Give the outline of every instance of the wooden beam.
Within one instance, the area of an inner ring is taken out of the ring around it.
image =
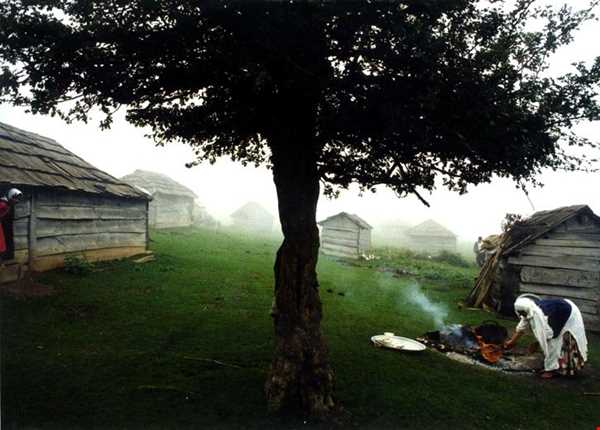
[[[129,220],[125,219],[117,220],[90,219],[78,220],[56,220],[42,219],[38,221],[37,234],[38,238],[53,237],[69,235],[85,234],[118,233],[145,233],[146,227],[144,220]]]
[[[124,198],[113,196],[93,195],[88,193],[65,191],[45,190],[37,195],[37,201],[38,207],[44,207],[48,206],[55,207],[59,201],[61,207],[112,207],[110,208],[119,207],[124,209],[137,208],[143,208],[147,201],[142,199],[136,199]]]
[[[64,257],[71,254],[78,255],[83,255],[89,262],[106,261],[125,258],[136,255],[142,254],[146,252],[145,246],[132,247],[112,248],[84,251],[84,252],[60,254],[49,256],[38,256],[33,262],[33,269],[36,271],[46,271],[65,266],[64,265]]]
[[[356,254],[358,254],[358,251],[355,243],[353,246],[337,245],[329,243],[326,243],[321,246],[322,249],[328,249],[336,251],[345,252]]]
[[[345,239],[333,238],[328,236],[321,239],[322,246],[329,245],[329,244],[349,247],[351,248],[356,247],[356,240],[349,240]]]
[[[576,256],[591,257],[600,259],[600,248],[595,248],[565,247],[537,245],[533,244],[523,248],[518,252],[522,255],[551,256]]]
[[[323,228],[323,232],[325,232],[329,230],[337,232],[349,232],[355,234],[358,229],[358,227],[355,229],[339,227],[325,226]]]
[[[547,284],[561,286],[568,286],[586,288],[600,288],[600,272],[585,271],[562,269],[556,269],[525,266],[520,273],[520,278],[524,283],[543,284]]]
[[[560,240],[581,240],[596,241],[600,241],[600,233],[596,233],[580,232],[582,233],[571,232],[565,233],[553,232],[544,236],[543,239]]]
[[[596,301],[579,298],[573,297],[565,297],[561,295],[550,294],[546,293],[533,293],[544,299],[546,298],[551,299],[561,298],[564,299],[568,299],[574,302],[581,311],[591,315],[599,314],[599,309],[600,301]],[[522,291],[522,293],[531,293],[531,291]]]
[[[565,298],[574,298],[587,300],[596,302],[600,299],[599,292],[596,290],[587,288],[567,287],[562,287],[550,285],[522,283],[522,281],[519,286],[520,293],[531,293],[544,295],[548,295]]]
[[[59,205],[38,207],[37,212],[38,219],[69,220],[82,220],[86,219],[91,220],[97,219],[112,220],[143,220],[145,216],[144,208],[133,209],[114,207],[95,207],[73,206],[66,207]]]
[[[600,242],[591,240],[573,240],[551,239],[537,239],[534,243],[538,245],[555,246],[561,247],[588,248],[600,248]]]
[[[38,239],[37,244],[37,255],[50,255],[85,251],[97,249],[145,246],[145,240],[144,233],[106,233],[98,234],[76,235],[55,237],[43,238]]]
[[[600,271],[600,260],[585,257],[565,256],[561,257],[555,256],[542,257],[544,256],[533,256],[524,255],[516,257],[509,257],[508,262],[510,264],[525,266],[544,267],[552,268],[571,269],[587,271]]]

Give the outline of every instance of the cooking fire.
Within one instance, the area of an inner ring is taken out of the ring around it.
[[[428,332],[416,339],[420,342],[445,354],[450,358],[466,363],[473,364],[482,363],[500,370],[515,371],[534,371],[541,366],[541,356],[537,354],[528,354],[527,349],[515,348],[506,351],[502,346],[508,337],[507,329],[491,319],[477,326],[456,324],[446,325],[441,330]]]

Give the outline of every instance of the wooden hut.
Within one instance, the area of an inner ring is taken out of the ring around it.
[[[503,235],[497,252],[482,268],[475,287],[467,300],[468,305],[482,306],[486,304],[506,314],[513,314],[513,304],[516,297],[523,293],[532,293],[544,298],[560,297],[570,299],[580,308],[587,328],[597,331],[600,330],[600,220],[587,205],[577,205],[553,210],[537,212],[529,218],[516,224]]]
[[[409,229],[406,233],[409,248],[419,252],[425,252],[435,254],[445,251],[452,252],[456,252],[457,242],[457,236],[445,227],[435,221],[430,219]]]
[[[217,220],[207,211],[206,207],[196,203],[193,209],[193,222],[195,226],[213,228],[217,228],[219,224]]]
[[[0,271],[0,283],[14,280],[27,270],[42,271],[62,266],[66,255],[82,254],[90,261],[116,259],[147,252],[147,229],[148,197],[143,193],[96,168],[52,140],[5,124],[0,122],[0,193],[5,194],[8,189],[14,187],[19,188],[24,194],[23,200],[17,204],[3,225],[8,241],[8,250],[2,257],[4,265]]]
[[[321,249],[324,254],[333,256],[353,258],[357,258],[361,255],[369,250],[371,246],[371,233],[372,227],[364,220],[357,215],[341,212],[317,223],[322,227],[321,236]]]
[[[272,231],[274,218],[273,215],[269,212],[257,202],[248,202],[233,213],[231,215],[234,227],[257,232],[267,233]]]
[[[121,180],[129,184],[140,188],[150,194],[152,199],[149,206],[149,227],[159,229],[163,228],[184,227],[191,226],[194,222],[194,210],[196,195],[192,190],[177,182],[164,174],[141,170],[136,171],[121,178]]]

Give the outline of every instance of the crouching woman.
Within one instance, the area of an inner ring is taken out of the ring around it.
[[[524,294],[517,298],[514,305],[516,313],[520,320],[512,337],[504,343],[504,348],[511,348],[528,328],[532,331],[544,355],[544,371],[541,378],[550,378],[557,374],[568,376],[575,375],[584,365],[587,360],[587,340],[582,316],[580,311],[574,303],[566,299],[541,299],[534,295]]]

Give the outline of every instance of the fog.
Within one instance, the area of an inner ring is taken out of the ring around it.
[[[213,165],[205,163],[189,169],[184,164],[193,160],[192,150],[181,143],[158,147],[144,135],[148,131],[131,126],[120,116],[116,117],[111,130],[103,131],[99,129],[97,120],[88,124],[76,123],[69,125],[56,118],[29,115],[25,110],[7,105],[0,105],[0,121],[53,139],[97,167],[117,177],[142,169],[164,173],[195,191],[200,202],[212,216],[227,224],[231,213],[248,201],[257,201],[276,216],[277,212],[276,195],[270,171],[265,168],[244,167],[223,158]],[[468,193],[462,196],[440,189],[429,195],[423,194],[431,205],[429,209],[412,196],[400,199],[390,190],[379,188],[376,194],[367,193],[361,197],[356,187],[343,192],[337,200],[321,197],[318,208],[318,218],[322,219],[340,211],[354,212],[381,231],[384,225],[404,224],[413,225],[431,218],[441,223],[458,235],[459,239],[471,241],[478,236],[499,232],[501,219],[508,213],[530,214],[535,211],[575,204],[588,204],[595,212],[600,213],[600,196],[597,192],[598,174],[578,172],[574,173],[546,171],[539,178],[546,185],[542,188],[530,189],[529,198],[509,180],[493,179],[491,183],[469,188]],[[571,70],[570,63],[576,60],[589,61],[600,54],[600,37],[597,21],[588,24],[579,32],[573,45],[562,49],[553,58],[550,73],[562,73]],[[600,123],[578,125],[577,132],[597,142],[600,142]]]

